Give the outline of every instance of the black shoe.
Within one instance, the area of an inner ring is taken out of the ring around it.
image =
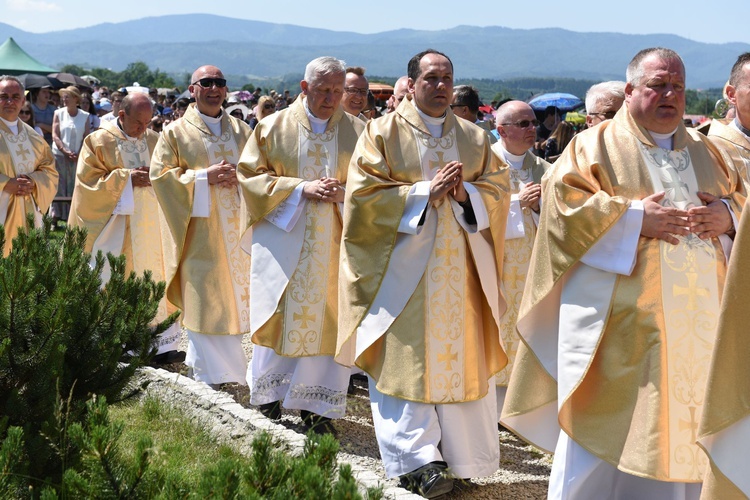
[[[281,418],[281,408],[280,401],[273,402],[259,405],[259,410],[263,415],[271,420],[276,421]]]
[[[308,430],[313,432],[318,435],[329,434],[333,435],[335,437],[337,436],[337,432],[330,418],[322,416],[306,410],[300,410],[300,415],[305,426]]]
[[[186,357],[186,353],[182,351],[173,350],[156,355],[153,359],[152,363],[157,365],[172,364],[170,363],[184,362]]]
[[[440,461],[436,461],[427,464],[407,474],[400,476],[399,486],[426,498],[434,498],[449,493],[453,488],[453,480],[447,475],[447,463]]]

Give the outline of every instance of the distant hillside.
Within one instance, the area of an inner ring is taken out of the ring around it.
[[[335,55],[353,65],[365,66],[370,74],[397,76],[405,74],[407,61],[414,54],[428,47],[444,51],[453,59],[457,79],[479,78],[504,79],[523,77],[556,77],[589,80],[624,79],[625,66],[638,50],[652,46],[664,46],[676,50],[685,60],[688,72],[688,86],[692,88],[722,87],[732,64],[741,52],[750,51],[749,44],[706,44],[671,35],[628,35],[613,33],[583,33],[557,29],[518,30],[501,27],[478,27],[462,26],[440,31],[400,30],[367,35],[348,32],[233,19],[217,16],[193,14],[145,18],[140,20],[41,34],[27,33],[0,22],[0,42],[11,36],[36,59],[53,66],[75,64],[86,67],[103,67],[121,71],[129,62],[139,61],[169,73],[189,73],[199,65],[209,63],[219,66],[227,74],[263,77],[273,77],[302,72],[307,61],[321,55]],[[195,42],[195,33],[200,33],[201,42]]]

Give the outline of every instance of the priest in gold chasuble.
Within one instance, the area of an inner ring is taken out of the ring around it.
[[[509,360],[507,366],[496,375],[496,383],[498,418],[501,414],[513,363],[520,342],[516,328],[516,324],[537,229],[541,199],[541,181],[550,164],[530,151],[534,144],[536,135],[535,126],[536,119],[533,109],[527,104],[521,101],[508,101],[498,108],[495,117],[500,140],[492,146],[493,153],[509,167],[510,187],[511,198],[505,237],[503,271],[501,283],[501,290],[507,304],[507,310],[501,319],[500,332],[504,351]]]
[[[657,48],[639,52],[627,68],[626,103],[614,118],[576,136],[544,181],[539,230],[519,316],[518,330],[522,340],[513,370],[501,422],[541,448],[555,451],[548,498],[596,498],[604,491],[611,492],[611,498],[697,498],[708,459],[695,442],[706,395],[706,384],[732,236],[746,195],[740,177],[705,136],[684,127],[685,71],[680,55],[669,49]]]
[[[750,377],[747,371],[750,357],[750,343],[747,338],[750,321],[747,304],[749,293],[748,266],[750,258],[750,219],[743,215],[733,248],[727,275],[713,355],[713,360],[709,374],[707,396],[698,435],[700,444],[709,456],[709,463],[704,480],[703,499],[750,498],[750,484],[746,456],[750,441]],[[740,55],[732,68],[726,90],[727,98],[736,110],[736,118],[726,126],[714,119],[707,135],[733,162],[736,169],[747,183],[750,163],[750,51]]]
[[[51,150],[42,137],[17,117],[24,103],[24,87],[18,79],[12,76],[2,76],[0,80],[0,137],[0,224],[4,225],[5,234],[4,257],[10,253],[13,239],[17,236],[19,229],[27,226],[27,215],[33,214],[36,226],[41,226],[42,214],[46,213],[56,193],[58,177]]]
[[[430,50],[414,55],[409,64],[409,97],[393,113],[367,123],[351,162],[346,192],[340,278],[338,361],[357,366],[369,375],[370,396],[376,433],[388,477],[400,476],[402,485],[428,497],[451,490],[452,484],[445,473],[465,478],[489,475],[498,469],[499,457],[494,375],[507,364],[501,345],[498,326],[505,307],[498,284],[502,271],[503,245],[509,198],[507,170],[492,153],[485,131],[453,115],[449,108],[452,97],[453,67],[446,55]]]
[[[126,256],[126,272],[134,271],[139,275],[148,270],[155,281],[164,281],[164,267],[158,201],[149,180],[150,157],[159,136],[147,128],[153,114],[150,98],[145,94],[133,94],[125,97],[117,120],[102,123],[102,127],[85,138],[78,160],[75,185],[68,222],[71,227],[81,226],[87,229],[86,251],[95,256],[98,251]],[[177,350],[180,338],[179,321],[159,336],[157,355]],[[176,310],[163,296],[154,321],[161,322]],[[109,267],[106,263],[102,278],[105,283],[109,278]]]
[[[187,329],[188,343],[186,363],[191,369],[195,379],[210,384],[233,382],[244,384],[247,363],[241,343],[243,334],[249,332],[249,291],[250,257],[241,249],[242,221],[244,213],[236,177],[236,163],[250,133],[249,127],[243,122],[223,112],[221,107],[226,95],[226,82],[220,70],[213,66],[203,66],[194,72],[189,89],[197,101],[188,108],[183,117],[163,132],[152,155],[150,177],[161,208],[168,300],[182,311],[182,324]]]
[[[238,164],[238,175],[247,207],[249,231],[252,239],[250,286],[252,340],[255,345],[247,377],[251,392],[251,404],[260,405],[263,413],[273,419],[280,417],[280,405],[288,409],[299,409],[305,423],[315,431],[325,431],[330,419],[344,416],[350,370],[334,361],[338,324],[338,268],[342,218],[341,210],[349,162],[364,122],[344,112],[341,104],[346,68],[341,60],[321,56],[307,65],[300,96],[290,107],[263,120],[256,126]]]

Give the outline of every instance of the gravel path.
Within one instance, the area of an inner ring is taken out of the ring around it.
[[[241,450],[248,450],[254,429],[271,429],[294,450],[304,439],[304,430],[297,412],[283,410],[281,419],[277,424],[269,421],[250,405],[248,387],[235,384],[226,384],[221,391],[213,391],[205,385],[163,370],[146,369],[146,376],[159,383],[152,383],[152,390],[159,392],[168,399],[181,398],[181,404],[191,405],[199,418],[219,422],[211,424],[219,435],[235,442]],[[498,431],[501,455],[499,469],[493,476],[456,484],[452,492],[442,497],[448,499],[545,499],[552,459],[549,455],[527,444],[505,429]],[[339,463],[350,463],[358,480],[367,486],[384,485],[387,498],[420,498],[396,486],[397,480],[386,480],[374,432],[366,382],[356,381],[354,393],[348,396],[347,416],[335,422],[340,443]],[[248,359],[252,356],[252,346],[247,335],[243,343]],[[173,372],[186,372],[184,365],[179,364],[166,367]],[[184,334],[180,350],[186,350],[186,340]],[[173,393],[181,391],[181,395],[174,397]],[[191,396],[198,399],[191,402]],[[174,390],[178,384],[180,391]]]

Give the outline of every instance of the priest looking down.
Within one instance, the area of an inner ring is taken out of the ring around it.
[[[706,395],[706,376],[709,368],[729,250],[745,195],[740,177],[704,135],[685,128],[682,120],[685,107],[685,67],[677,52],[654,47],[637,53],[626,71],[625,104],[614,117],[577,135],[544,180],[539,230],[518,321],[518,330],[524,343],[517,353],[501,422],[544,450],[555,451],[549,486],[549,499],[599,498],[604,490],[612,498],[697,498],[708,459],[695,442]]]
[[[331,57],[319,57],[307,65],[299,96],[291,106],[259,122],[245,148],[238,166],[238,174],[247,208],[247,228],[252,240],[252,262],[250,280],[252,341],[255,345],[247,377],[251,393],[250,404],[259,405],[262,413],[273,420],[281,417],[281,407],[299,410],[304,424],[316,433],[335,432],[330,420],[344,417],[350,370],[334,361],[338,324],[338,267],[344,193],[349,162],[364,124],[360,119],[345,112],[340,104],[345,88],[345,67],[342,61]]]
[[[244,212],[237,183],[236,164],[250,133],[247,124],[223,112],[222,105],[227,92],[226,81],[221,71],[213,66],[202,66],[193,73],[189,90],[197,102],[190,105],[183,117],[165,130],[156,145],[151,161],[150,178],[164,216],[163,235],[168,300],[182,311],[182,324],[187,329],[188,343],[186,362],[196,380],[213,385],[229,382],[244,383],[247,363],[241,343],[243,334],[250,330],[249,297],[250,257],[240,248],[241,222]]]
[[[453,65],[448,57],[431,49],[415,55],[408,64],[408,95],[393,113],[367,123],[350,165],[345,202],[340,277],[338,362],[357,365],[369,375],[370,398],[377,440],[388,477],[400,477],[400,485],[429,498],[452,490],[450,475],[461,478],[492,475],[499,467],[499,449],[494,376],[506,363],[497,327],[505,306],[497,284],[502,271],[504,234],[508,207],[508,174],[493,155],[485,132],[470,122],[456,118],[450,109],[453,83]]]
[[[71,227],[81,226],[87,229],[86,251],[95,255],[99,250],[126,257],[126,272],[134,271],[139,275],[148,270],[156,281],[164,281],[164,267],[158,203],[149,179],[150,158],[159,136],[148,128],[152,115],[152,105],[147,95],[135,93],[124,98],[117,120],[102,122],[102,127],[85,138],[78,160],[75,185],[68,222]],[[158,340],[157,358],[166,360],[168,352],[173,356],[178,346],[180,338],[179,322],[175,322]],[[164,297],[160,302],[154,322],[161,322],[175,310]],[[102,277],[105,283],[109,277],[109,268],[107,263]]]
[[[509,168],[510,202],[505,237],[503,273],[501,283],[501,291],[507,303],[507,310],[501,319],[500,332],[505,352],[508,358],[508,364],[496,377],[498,418],[502,410],[513,363],[520,341],[515,328],[537,230],[541,202],[541,185],[542,177],[551,165],[543,159],[533,154],[530,150],[534,143],[536,134],[535,128],[536,118],[533,110],[527,103],[515,100],[506,102],[497,109],[495,116],[500,140],[492,146],[492,150]]]
[[[58,175],[50,148],[42,137],[22,120],[17,119],[25,101],[23,84],[15,76],[0,76],[0,162],[0,224],[4,224],[5,234],[4,257],[10,253],[13,241],[20,229],[26,227],[28,214],[34,214],[35,225],[41,225],[42,214],[46,213],[57,191]]]

